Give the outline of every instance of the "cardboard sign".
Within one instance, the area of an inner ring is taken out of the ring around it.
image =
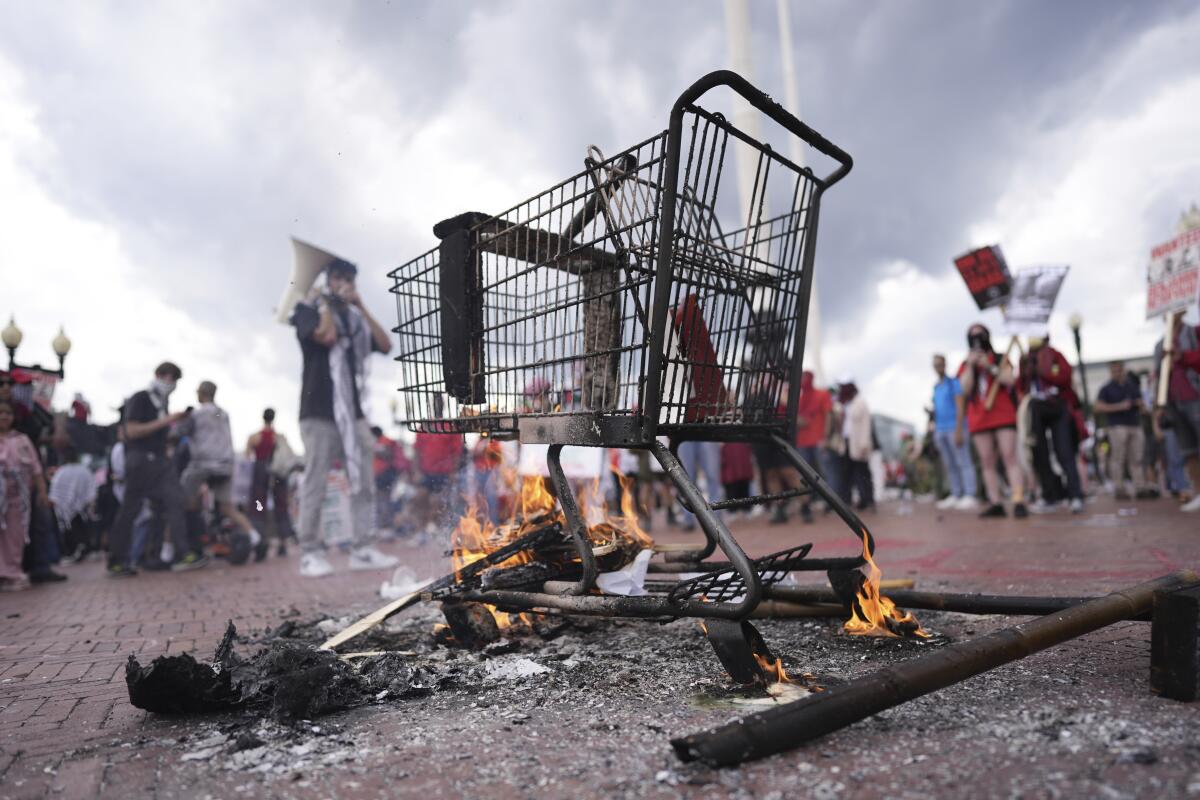
[[[1048,321],[1063,282],[1069,270],[1069,266],[1043,266],[1023,269],[1014,276],[1011,292],[1005,307],[1006,330],[1011,334],[1042,335],[1046,332]]]
[[[993,245],[968,252],[956,258],[954,262],[978,307],[982,310],[1006,303],[1011,292],[1012,280],[1007,264],[999,246]]]
[[[1147,269],[1147,298],[1146,315],[1147,319],[1177,311],[1190,309],[1200,301],[1200,228],[1188,231],[1152,249]]]

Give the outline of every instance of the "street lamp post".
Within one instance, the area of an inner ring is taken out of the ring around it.
[[[10,315],[10,322],[0,333],[0,340],[8,351],[9,361],[9,370],[22,369],[29,371],[35,371],[57,375],[61,379],[65,377],[65,359],[71,348],[72,342],[66,335],[62,326],[51,343],[51,347],[58,358],[59,364],[57,369],[46,368],[39,365],[24,366],[16,363],[15,358],[16,351],[23,340],[24,335],[20,328],[16,325],[14,316]]]

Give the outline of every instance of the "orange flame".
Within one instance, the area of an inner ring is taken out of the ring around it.
[[[881,594],[879,589],[881,572],[873,560],[868,547],[869,536],[864,530],[863,543],[863,555],[867,563],[866,577],[851,608],[851,618],[844,623],[843,629],[847,634],[900,638],[905,635],[926,638],[930,637],[912,613],[897,608],[893,601]]]
[[[767,678],[769,683],[790,683],[793,681],[789,677],[784,669],[780,658],[776,657],[773,663],[766,657],[758,653],[753,653],[754,657],[758,663],[765,678]]]
[[[514,496],[504,524],[497,524],[489,518],[472,493],[467,496],[467,509],[451,533],[451,555],[453,571],[459,580],[464,567],[509,544],[529,532],[529,525],[535,520],[563,518],[556,499],[551,493],[545,478],[538,476],[520,476],[508,465],[497,466],[501,484],[512,488]],[[609,543],[614,529],[630,536],[643,548],[653,547],[653,539],[640,527],[632,481],[619,475],[621,489],[620,514],[610,512],[598,479],[585,488],[580,499],[583,508],[599,508],[588,521],[594,523],[589,531],[597,543]],[[522,624],[532,626],[532,618],[527,614],[509,614],[488,606],[501,630]],[[495,566],[507,568],[529,563],[534,557],[528,552],[521,552]],[[495,453],[489,452],[489,458],[502,458],[497,449]]]

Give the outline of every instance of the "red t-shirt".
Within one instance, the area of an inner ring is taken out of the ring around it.
[[[753,467],[752,450],[749,445],[741,442],[728,442],[721,446],[720,466],[721,478],[722,483],[732,483],[737,481],[753,479],[754,472]]]
[[[977,371],[973,391],[964,397],[968,430],[972,433],[987,431],[1016,425],[1016,410],[1010,390],[1003,386],[998,389],[991,410],[985,407],[987,397],[994,377],[988,373]],[[960,379],[969,366],[965,361],[959,368],[957,375]],[[993,363],[1009,364],[1006,359],[1001,362],[998,355],[992,354]]]
[[[799,402],[798,415],[806,420],[807,424],[797,426],[796,447],[815,447],[820,445],[824,439],[825,433],[825,419],[832,409],[832,399],[829,392],[817,389],[802,391]]]
[[[258,441],[254,449],[256,461],[271,461],[276,444],[275,433],[273,429],[265,428],[260,431]]]
[[[417,433],[414,445],[418,466],[422,473],[430,475],[449,475],[457,472],[460,467],[463,449],[462,435],[423,433]]]

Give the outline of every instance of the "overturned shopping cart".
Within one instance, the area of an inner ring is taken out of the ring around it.
[[[863,556],[810,559],[807,543],[752,561],[717,513],[724,509],[812,493],[823,498],[870,552],[874,548],[867,528],[794,449],[795,426],[821,194],[850,171],[851,158],[739,76],[723,70],[707,75],[685,91],[673,105],[667,130],[608,158],[591,147],[583,171],[499,214],[465,213],[434,226],[440,245],[391,272],[398,313],[403,416],[413,431],[482,434],[548,445],[548,471],[581,567],[576,581],[521,590],[470,588],[458,597],[506,608],[545,607],[605,615],[744,618],[761,602],[763,586],[794,570],[848,571],[864,564]],[[648,451],[662,466],[706,536],[681,570],[703,573],[645,597],[606,596],[596,592],[597,558],[559,457],[565,445],[629,448]],[[687,440],[756,442],[777,449],[803,478],[803,488],[770,496],[710,503],[672,451]],[[795,137],[836,163],[822,178],[698,103],[702,96],[724,85]]]

